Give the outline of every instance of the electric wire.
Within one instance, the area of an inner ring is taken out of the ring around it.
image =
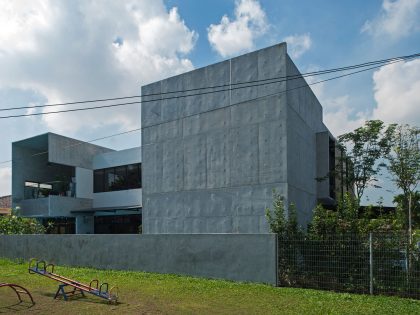
[[[277,83],[287,81],[287,79],[276,80],[268,79],[273,81],[254,84],[248,84],[248,85],[232,87],[228,84],[229,88],[197,93],[193,94],[180,95],[162,98],[158,98],[149,100],[142,100],[134,102],[130,102],[113,104],[82,108],[61,110],[55,111],[34,113],[20,114],[5,116],[0,116],[0,119],[4,119],[24,117],[52,114],[71,112],[91,110],[123,106],[166,100],[183,98],[187,97],[198,96],[209,94],[248,88]],[[387,64],[381,64],[358,71],[353,72],[349,73],[349,75],[371,70],[385,66],[396,62],[400,62],[406,60],[417,58],[420,54],[415,54],[410,57],[398,58],[394,58],[394,60],[386,63]],[[330,80],[343,77],[348,75],[339,76],[324,80],[320,81],[323,82],[330,81]],[[301,79],[303,78],[299,75],[294,79]],[[262,80],[255,80],[254,82],[266,81],[266,79]],[[173,93],[179,93],[183,91],[178,92],[170,92]],[[313,85],[314,83],[308,84]]]
[[[354,65],[310,72],[289,76],[284,76],[240,82],[218,85],[188,89],[155,93],[140,95],[136,95],[123,97],[107,98],[88,100],[53,104],[49,104],[30,106],[13,107],[0,109],[0,111],[5,111],[27,109],[51,107],[72,105],[90,103],[111,101],[144,97],[164,95],[197,91],[202,90],[220,88],[230,86],[228,87],[259,82],[265,82],[273,80],[283,79],[288,80],[299,79],[302,77],[308,77],[332,73],[340,71],[345,71],[368,66],[388,63],[397,60],[402,60],[419,57],[420,53],[417,54],[395,57],[362,63]],[[124,103],[117,106],[135,104],[138,102],[134,102],[130,103]]]
[[[21,114],[5,116],[0,116],[0,119],[5,119],[23,117],[53,114],[70,112],[91,110],[122,106],[152,102],[167,100],[184,98],[188,97],[205,95],[210,94],[248,88],[284,82],[286,80],[276,80],[268,82],[254,84],[250,84],[243,86],[230,87],[225,89],[214,90],[214,91],[201,92],[193,94],[180,95],[162,98],[158,98],[149,100],[141,100],[141,101],[112,104],[99,106],[71,109],[37,113]],[[418,57],[417,55],[413,55],[413,57],[408,57],[403,59],[399,58],[389,62],[386,64],[381,64],[371,67],[367,68],[357,71],[351,72],[347,74],[338,76],[323,80],[313,83],[307,84],[299,88],[301,88],[332,80],[350,75],[367,71],[378,68],[398,62],[413,59]],[[290,90],[281,91],[282,94]],[[303,79],[300,75],[297,79]]]
[[[394,61],[389,62],[383,66],[382,64],[356,71],[337,76],[322,80],[310,83],[306,83],[304,85],[258,97],[252,99],[248,99],[244,102],[247,102],[285,93],[291,91],[303,88],[307,88],[310,86],[333,80],[344,77],[367,71],[378,68],[394,63],[412,59],[417,58],[420,54],[416,54],[409,57],[405,57],[404,59],[398,58],[394,58]],[[167,99],[176,99],[186,97],[206,94],[233,90],[231,89],[247,88],[275,83],[278,83],[279,81],[261,84],[248,85],[244,87],[240,87],[220,90],[216,91],[212,91],[190,95],[182,95],[168,98],[164,98],[156,99],[145,101],[116,104],[106,105],[106,107],[115,106],[120,106],[128,104],[136,104],[146,102],[159,101]],[[143,128],[138,128],[130,130],[86,141],[83,141],[63,147],[63,148],[75,146],[80,145],[86,143],[90,143],[109,138],[134,132],[141,130]],[[148,127],[152,127],[157,125],[164,124],[175,120],[166,121],[146,126]],[[44,151],[33,154],[32,156],[42,155],[48,153],[48,151]],[[201,114],[213,111],[220,109],[218,108],[213,109],[201,112],[199,113]],[[10,163],[13,160],[1,161],[0,164]],[[87,108],[67,110],[65,111],[87,110]],[[230,104],[224,107],[234,106],[241,103],[236,103],[234,104]],[[197,115],[198,114],[193,114],[182,117],[185,118]],[[41,114],[54,113],[52,112],[45,113],[34,113],[37,114]],[[61,110],[56,112],[62,112]],[[6,117],[0,117],[1,119]],[[93,107],[96,108],[101,108],[99,107]]]

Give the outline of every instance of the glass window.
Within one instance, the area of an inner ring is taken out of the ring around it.
[[[104,170],[105,174],[105,184],[104,191],[113,191],[114,184],[115,180],[115,173],[114,168],[109,168]]]
[[[126,165],[103,169],[95,170],[94,173],[94,192],[97,193],[102,192],[123,190],[141,188],[141,164],[132,164],[130,165]]]
[[[127,181],[127,166],[120,166],[115,168],[115,177],[114,181],[113,190],[123,190],[127,189],[126,185]]]
[[[102,169],[98,170],[95,170],[94,173],[94,192],[96,193],[105,191],[104,190],[104,170]]]
[[[140,164],[133,164],[127,166],[127,179],[128,183],[127,187],[128,189],[132,189],[141,188],[141,183],[140,168]]]

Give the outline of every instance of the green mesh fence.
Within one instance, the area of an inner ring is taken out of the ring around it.
[[[396,295],[420,299],[420,252],[417,244],[411,244],[406,235],[400,234],[371,234],[365,237],[353,235],[331,235],[323,239],[315,239],[307,237],[279,237],[278,248],[279,286],[297,287],[371,294],[377,294]]]

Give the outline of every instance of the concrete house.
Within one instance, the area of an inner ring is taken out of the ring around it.
[[[287,53],[287,45],[283,43],[153,83],[142,87],[142,148],[117,151],[50,133],[16,142],[12,145],[13,164],[12,183],[13,205],[21,207],[21,215],[40,218],[45,221],[54,219],[56,226],[62,225],[66,233],[136,233],[141,222],[144,233],[268,233],[268,227],[265,216],[265,208],[272,205],[274,189],[285,197],[287,203],[296,203],[300,223],[304,226],[311,220],[313,207],[319,202],[325,205],[334,204],[338,183],[327,175],[334,169],[336,158],[335,140],[322,121],[322,107],[312,91]]]
[[[143,102],[142,107],[143,214],[143,233],[267,233],[268,227],[264,213],[266,208],[272,204],[272,190],[276,189],[288,201],[296,204],[300,223],[304,226],[311,218],[313,209],[319,201],[326,203],[334,203],[335,191],[332,180],[317,181],[316,178],[325,177],[334,166],[334,139],[323,122],[321,105],[287,53],[286,42],[153,83],[142,87]],[[182,93],[169,92],[188,90]]]
[[[47,133],[12,143],[12,199],[13,207],[18,207],[22,216],[39,218],[43,223],[54,222],[54,233],[137,233],[141,220],[142,191],[141,186],[141,152],[140,148],[116,151],[110,149],[51,133]]]

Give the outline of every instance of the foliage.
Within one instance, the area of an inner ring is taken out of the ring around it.
[[[387,157],[389,162],[388,169],[393,176],[394,181],[397,187],[403,190],[405,196],[414,191],[420,181],[420,128],[416,127],[411,127],[408,125],[400,125],[396,127],[392,136],[392,142],[391,149]]]
[[[0,216],[0,234],[44,234],[46,231],[45,227],[41,224],[35,219],[29,218],[25,218],[18,215],[15,209],[10,216]]]
[[[391,125],[386,128],[381,120],[368,120],[365,125],[338,137],[340,146],[345,154],[342,158],[349,160],[351,170],[344,179],[346,185],[350,187],[354,186],[354,192],[359,204],[364,192],[367,187],[377,181],[376,176],[378,175],[383,164],[377,163],[379,159],[388,153],[390,149],[390,145],[395,125]],[[338,168],[344,167],[344,161],[340,161]]]
[[[404,220],[399,211],[388,213],[380,211],[379,215],[373,213],[372,206],[369,207],[364,211],[360,213],[359,208],[358,201],[351,195],[347,193],[342,200],[339,200],[336,210],[331,210],[325,209],[322,205],[318,205],[315,209],[312,221],[308,229],[310,237],[316,239],[326,239],[332,236],[350,234],[364,236],[371,232],[384,232],[399,231],[403,229],[403,224]]]
[[[407,197],[403,194],[399,195],[395,196],[393,202],[397,204],[397,209],[398,213],[402,216],[401,220],[403,221],[403,229],[408,230],[408,202]],[[420,228],[420,191],[415,191],[417,192],[412,193],[411,207],[412,209],[412,228]]]
[[[266,216],[271,232],[278,234],[279,238],[291,237],[296,236],[302,233],[302,230],[298,223],[296,206],[292,203],[289,205],[286,219],[286,211],[284,203],[284,198],[280,194],[273,190],[273,211],[269,208],[266,209]]]
[[[393,180],[397,187],[403,191],[403,194],[399,201],[399,205],[404,209],[406,209],[406,221],[412,219],[414,211],[411,203],[410,202],[420,181],[420,128],[407,125],[400,125],[395,128],[392,139],[392,148],[387,157],[388,163],[388,169],[393,177]],[[410,206],[412,211],[409,213]],[[412,218],[408,218],[410,214]]]

